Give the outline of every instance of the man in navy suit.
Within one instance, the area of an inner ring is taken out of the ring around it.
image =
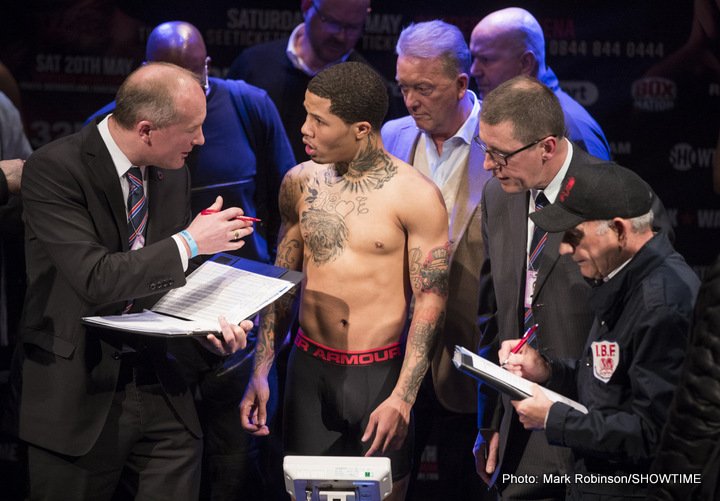
[[[219,212],[190,220],[189,175],[184,161],[193,148],[204,143],[202,124],[206,114],[204,93],[194,74],[172,64],[151,63],[133,72],[118,90],[116,112],[72,135],[50,143],[31,156],[25,166],[22,187],[25,210],[28,287],[18,356],[21,374],[19,402],[19,436],[28,443],[31,499],[105,499],[127,496],[143,499],[197,499],[202,447],[201,432],[193,401],[163,340],[83,327],[81,317],[139,311],[152,305],[162,293],[184,284],[189,257],[239,249],[252,230],[248,223],[234,219],[243,212],[238,208],[223,209],[221,197],[210,207]],[[221,335],[200,340],[218,359],[243,347],[250,321],[234,327],[221,318]]]

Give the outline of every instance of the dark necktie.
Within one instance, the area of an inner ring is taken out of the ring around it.
[[[131,250],[138,248],[144,244],[144,239],[136,243],[139,237],[144,235],[145,230],[147,223],[147,205],[143,187],[142,173],[139,167],[133,166],[127,171],[126,176],[129,186],[129,190],[127,203],[129,238],[129,246]],[[128,300],[123,312],[129,313],[134,303],[134,300]]]
[[[143,186],[142,174],[140,168],[133,166],[128,170],[126,174],[129,185],[129,191],[127,203],[129,236],[129,243],[131,250],[135,246],[137,238],[144,235],[147,222],[147,206]]]
[[[539,258],[547,240],[547,232],[535,225],[528,258],[528,270],[537,272],[539,265]],[[531,307],[525,308],[524,323],[524,330],[527,331],[534,323],[533,313]],[[548,204],[548,200],[543,192],[539,192],[535,199],[535,211],[541,210],[544,206]]]

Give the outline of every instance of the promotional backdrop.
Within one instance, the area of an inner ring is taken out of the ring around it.
[[[700,275],[720,250],[720,196],[712,192],[712,160],[717,153],[720,124],[720,15],[717,0],[682,2],[676,0],[524,1],[517,2],[452,0],[375,0],[358,48],[387,79],[394,80],[394,46],[401,29],[411,22],[439,18],[458,25],[468,38],[475,24],[490,11],[513,5],[527,8],[538,18],[546,35],[548,64],[556,71],[563,88],[585,106],[603,127],[616,161],[640,173],[662,198],[675,225],[677,248]],[[19,84],[27,133],[34,148],[79,129],[88,116],[112,99],[119,83],[143,61],[145,40],[152,27],[163,21],[182,20],[194,23],[203,33],[212,61],[211,74],[223,76],[236,56],[247,46],[287,36],[302,20],[299,0],[194,0],[27,0],[3,2],[0,12],[0,61],[10,70]],[[427,481],[434,477],[434,447],[427,448],[422,474]],[[0,456],[12,456],[13,450],[0,451]]]

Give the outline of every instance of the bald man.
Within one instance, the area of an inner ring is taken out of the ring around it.
[[[505,81],[520,75],[535,77],[551,89],[559,100],[564,114],[568,138],[590,154],[604,160],[609,160],[611,156],[610,148],[600,126],[582,106],[560,88],[558,78],[545,62],[545,40],[541,26],[531,13],[522,8],[510,7],[490,13],[475,26],[471,35],[470,48],[473,58],[471,73],[475,79],[481,99],[489,92]]]
[[[188,259],[196,255],[237,250],[244,245],[242,238],[252,233],[252,224],[235,219],[244,212],[238,208],[223,209],[221,197],[211,207],[219,212],[190,220],[189,202],[190,182],[185,160],[194,148],[204,143],[202,125],[206,113],[204,92],[192,73],[169,63],[151,63],[130,74],[117,93],[117,108],[111,116],[40,148],[26,161],[21,189],[24,202],[28,285],[19,350],[20,369],[19,436],[29,444],[30,499],[39,499],[197,499],[200,479],[201,431],[191,394],[182,380],[176,359],[168,356],[164,340],[82,326],[81,317],[141,311],[154,303],[164,291],[184,285]],[[221,335],[200,340],[218,359],[244,347],[250,322],[232,326],[221,319]],[[166,343],[194,343],[186,339]]]

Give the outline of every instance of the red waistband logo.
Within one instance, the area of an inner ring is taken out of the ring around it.
[[[317,344],[302,334],[298,334],[294,343],[296,347],[313,356],[326,362],[341,365],[367,365],[394,359],[402,355],[401,347],[399,343],[391,345],[375,350],[360,352],[345,352],[331,349]]]

